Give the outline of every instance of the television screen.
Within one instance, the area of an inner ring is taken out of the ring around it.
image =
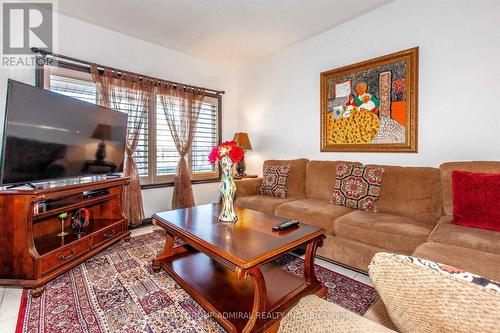
[[[1,173],[0,184],[15,184],[60,178],[100,174],[117,173],[123,171],[123,164],[127,125],[127,114],[107,108],[15,81],[9,79],[8,88],[2,150]]]

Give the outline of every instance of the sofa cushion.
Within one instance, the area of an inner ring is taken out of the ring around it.
[[[256,195],[261,187],[263,180],[262,178],[246,178],[242,179],[235,179],[236,189],[236,197],[242,197],[252,195]]]
[[[379,212],[384,213],[409,217],[419,222],[430,226],[434,226],[442,214],[441,203],[439,170],[435,168],[423,167],[407,167],[380,165],[370,165],[384,168],[383,182],[379,199],[377,203]]]
[[[452,173],[453,203],[453,224],[496,231],[500,232],[500,173],[480,173],[455,170]]]
[[[450,162],[442,164],[439,166],[441,182],[442,200],[443,211],[445,215],[452,215],[453,211],[453,195],[452,188],[451,171],[456,170],[466,171],[473,172],[496,173],[500,172],[500,161],[470,161],[468,162]]]
[[[296,194],[300,195],[305,196],[306,192],[306,167],[309,160],[302,158],[301,159],[287,160],[265,160],[263,166],[263,171],[268,166],[272,165],[273,166],[290,165],[290,170],[288,180],[288,194]]]
[[[500,301],[500,284],[494,281],[489,281],[471,273],[461,272],[454,268],[447,265],[443,265],[423,259],[386,253],[381,252],[375,255],[369,268],[369,273],[376,289],[383,301],[393,322],[399,331],[404,333],[413,332],[425,333],[429,332],[497,332],[500,319],[500,312],[498,308]]]
[[[334,235],[364,243],[398,253],[411,254],[416,247],[427,240],[428,236],[432,231],[431,227],[422,224],[408,217],[380,213],[374,214],[362,211],[355,211],[335,219],[334,227]]]
[[[276,207],[282,204],[292,201],[304,198],[305,197],[295,194],[290,194],[286,198],[282,198],[264,195],[253,195],[242,197],[238,197],[235,202],[236,207],[242,207],[262,212],[273,215]]]
[[[489,279],[500,281],[500,270],[497,268],[500,267],[500,255],[488,252],[462,247],[433,242],[427,242],[416,248],[412,255],[413,256],[428,259],[433,261],[445,263],[462,269],[485,277]]]
[[[334,219],[347,213],[352,212],[352,209],[342,206],[333,205],[326,200],[307,198],[290,202],[277,206],[274,213],[278,216],[290,219],[296,219],[302,222],[324,228],[327,233],[331,234],[333,230],[333,225]]]
[[[385,169],[378,167],[370,167],[358,166],[342,163],[337,166],[335,187],[333,196],[331,202],[336,205],[340,205],[373,213],[378,213],[377,203],[379,196],[382,183],[382,176]]]
[[[286,198],[288,190],[288,178],[290,170],[290,165],[272,166],[269,165],[264,168],[262,185],[259,191],[259,194],[268,195],[277,197],[282,198]]]
[[[362,242],[327,234],[323,242],[323,246],[317,248],[317,256],[329,260],[340,263],[344,266],[347,266],[363,272],[367,272],[369,264],[376,253],[385,251],[385,249]]]
[[[353,165],[362,165],[358,162],[338,161],[309,161],[306,170],[307,175],[306,178],[306,194],[308,198],[312,198],[330,200],[333,194],[333,189],[335,185],[336,173],[336,168],[339,163],[347,163]]]
[[[453,219],[451,216],[443,216],[439,221],[436,227],[429,237],[429,241],[436,242],[463,247],[500,254],[500,232],[486,230],[477,228],[473,228],[457,225],[451,223]]]

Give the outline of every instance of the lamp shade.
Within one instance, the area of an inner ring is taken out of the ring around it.
[[[235,133],[234,136],[233,140],[237,143],[245,150],[251,151],[252,149],[252,147],[247,133],[241,132],[237,133]]]
[[[111,127],[110,125],[102,124],[98,124],[93,133],[92,136],[93,139],[106,140],[110,140],[111,138]]]

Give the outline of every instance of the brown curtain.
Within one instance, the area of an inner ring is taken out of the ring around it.
[[[191,173],[186,162],[186,156],[190,151],[198,120],[203,99],[205,95],[205,91],[201,89],[185,86],[175,86],[168,84],[163,84],[158,88],[158,93],[173,140],[180,157],[178,163],[174,180],[174,186],[171,207],[174,209],[190,207],[195,205],[193,192],[191,184]]]
[[[128,113],[128,125],[127,138],[124,163],[124,175],[130,177],[130,184],[124,189],[123,204],[124,210],[131,226],[135,226],[141,224],[144,219],[144,212],[140,184],[140,180],[136,162],[133,157],[133,155],[137,148],[141,131],[147,118],[149,102],[153,92],[154,86],[146,77],[141,79],[136,75],[129,74],[125,72],[118,73],[111,69],[105,68],[103,74],[99,73],[97,66],[91,65],[91,73],[96,84],[100,97],[100,104],[107,107],[119,109]]]

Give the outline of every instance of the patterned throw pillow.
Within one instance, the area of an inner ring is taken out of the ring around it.
[[[399,332],[408,333],[432,333],[436,332],[445,333],[468,332],[498,332],[500,317],[499,305],[500,301],[500,284],[496,282],[474,274],[463,271],[454,267],[424,259],[401,255],[379,252],[374,257],[369,266],[369,275],[386,308],[391,319]]]
[[[377,201],[379,197],[384,169],[380,167],[372,167],[358,166],[342,163],[337,166],[336,175],[336,181],[333,195],[331,202],[335,204],[369,212],[377,213]]]
[[[287,187],[289,173],[291,168],[289,164],[288,165],[274,166],[265,166],[263,174],[263,182],[260,190],[259,191],[260,194],[278,197],[282,198],[286,198],[287,194],[288,186]]]

